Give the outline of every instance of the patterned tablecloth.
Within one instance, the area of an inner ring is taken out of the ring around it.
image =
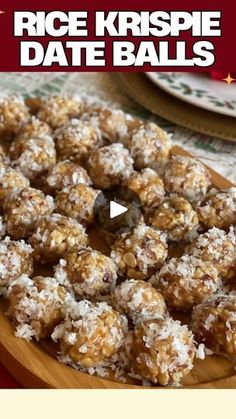
[[[129,98],[117,87],[112,78],[108,73],[8,73],[1,73],[0,82],[0,88],[2,93],[17,93],[25,96],[32,95],[44,95],[50,93],[63,93],[83,95],[87,94],[98,97],[107,102],[144,118],[156,121],[162,127],[173,134],[173,139],[174,143],[181,145],[224,176],[236,183],[236,144],[224,141],[204,135],[179,127],[160,118],[152,115]],[[0,364],[0,388],[21,388],[16,382]]]

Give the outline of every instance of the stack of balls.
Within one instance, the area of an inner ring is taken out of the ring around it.
[[[172,154],[170,136],[154,123],[140,120],[119,110],[77,97],[50,96],[42,99],[32,109],[19,97],[7,97],[0,100],[0,208],[0,295],[9,302],[7,314],[13,322],[17,337],[31,340],[51,339],[58,344],[59,360],[81,371],[119,379],[124,382],[129,376],[142,381],[162,385],[179,385],[184,376],[192,370],[195,357],[205,358],[205,349],[236,358],[236,295],[233,283],[236,271],[236,188],[217,190],[212,188],[210,173],[204,165],[194,158]],[[115,186],[126,186],[138,195],[142,204],[142,218],[137,226],[124,233],[112,235],[110,255],[92,248],[89,235],[94,223],[94,204],[99,192]],[[193,319],[188,327],[175,319],[175,312],[188,313]],[[48,276],[38,276],[38,267],[43,264],[48,268]],[[173,247],[182,249],[179,257],[173,257]]]

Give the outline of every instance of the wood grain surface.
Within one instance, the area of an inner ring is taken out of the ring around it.
[[[38,343],[25,341],[14,336],[13,329],[9,321],[5,315],[5,303],[0,302],[0,353],[1,361],[13,376],[26,388],[49,388],[60,389],[65,388],[70,389],[74,388],[93,389],[124,389],[145,388],[132,382],[123,384],[112,379],[108,380],[92,376],[76,371],[69,367],[59,363],[56,359],[56,349],[51,343],[47,342]],[[214,356],[207,356],[204,361],[196,360],[192,371],[183,379],[183,388],[206,388],[210,389],[219,388],[236,388],[236,377],[232,363],[228,360],[222,357],[213,355]],[[230,182],[212,170],[210,169],[212,176],[212,182],[216,187],[225,188],[232,186]],[[188,153],[178,147],[174,147],[172,151],[175,154],[189,155]],[[182,317],[183,321],[187,321],[186,317]],[[97,245],[94,241],[95,247],[102,247]],[[160,387],[153,387],[159,390]],[[96,240],[92,236],[92,240]]]

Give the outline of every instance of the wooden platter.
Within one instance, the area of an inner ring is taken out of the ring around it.
[[[157,86],[153,84],[151,80],[142,72],[124,72],[122,73],[112,73],[112,77],[122,90],[139,104],[141,105],[153,113],[158,115],[176,124],[193,130],[201,133],[227,140],[236,142],[236,122],[235,118],[231,116],[221,115],[198,107],[172,96]]]
[[[78,372],[67,366],[59,363],[56,359],[56,349],[48,342],[38,343],[25,341],[14,336],[13,329],[9,321],[5,315],[5,303],[0,301],[0,360],[13,376],[26,388],[49,388],[60,389],[64,388],[71,389],[75,388],[92,389],[138,389],[147,388],[131,383],[125,384],[112,380],[105,379]],[[191,372],[183,381],[183,388],[206,388],[210,389],[223,388],[236,388],[236,375],[232,363],[225,358],[213,355],[206,357],[205,361],[196,360],[194,368]],[[234,185],[214,171],[210,169],[212,176],[212,184],[219,188],[226,188]],[[101,242],[97,242],[97,234],[93,234],[91,238],[95,247],[99,248],[104,251],[107,247]],[[173,147],[172,154],[190,155],[178,147]],[[188,320],[184,317],[182,317],[183,322]],[[159,387],[151,387],[158,389]]]

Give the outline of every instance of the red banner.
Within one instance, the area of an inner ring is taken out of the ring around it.
[[[0,15],[0,71],[156,71],[214,71],[231,72],[236,71],[236,56],[235,51],[236,29],[235,15],[236,5],[231,2],[224,3],[220,1],[208,2],[200,0],[178,2],[167,0],[158,2],[149,0],[129,5],[124,0],[114,1],[109,6],[107,1],[93,1],[92,5],[84,1],[52,2],[23,0],[19,3],[2,1],[0,7],[2,11]]]

